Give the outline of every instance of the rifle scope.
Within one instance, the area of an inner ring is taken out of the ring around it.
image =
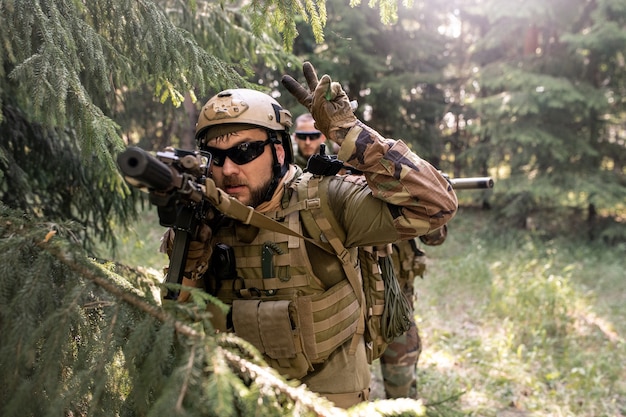
[[[172,188],[173,175],[169,167],[146,151],[137,147],[129,147],[118,155],[117,162],[120,169],[129,183],[134,186],[147,188],[159,191],[166,191]]]

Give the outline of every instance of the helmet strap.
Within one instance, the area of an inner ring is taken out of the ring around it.
[[[274,144],[283,144],[277,137],[276,131],[267,129],[268,135],[272,142],[271,150],[273,158],[272,173],[272,180],[269,187],[266,195],[264,201],[270,201],[281,179],[287,171],[287,164],[280,164],[278,160],[276,150]]]

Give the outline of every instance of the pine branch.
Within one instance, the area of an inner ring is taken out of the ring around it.
[[[314,412],[318,416],[324,417],[339,416],[348,416],[343,410],[332,406],[332,403],[320,396],[307,390],[304,385],[297,387],[293,387],[288,384],[280,377],[276,373],[272,368],[262,367],[243,358],[224,348],[220,348],[219,353],[225,357],[234,369],[244,374],[254,380],[262,389],[267,391],[278,390],[282,393],[287,395],[294,403]]]

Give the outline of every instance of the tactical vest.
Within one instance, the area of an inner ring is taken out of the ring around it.
[[[222,262],[221,257],[234,260],[236,267],[233,271],[213,267],[208,279],[210,292],[232,306],[229,327],[259,350],[270,365],[289,378],[301,378],[313,369],[313,365],[322,363],[340,346],[352,339],[349,351],[353,355],[360,338],[364,337],[368,363],[380,357],[391,340],[406,331],[405,324],[409,310],[401,294],[392,268],[381,268],[379,254],[371,248],[346,249],[343,245],[344,231],[335,218],[327,203],[329,177],[321,177],[304,174],[290,186],[291,198],[286,208],[265,215],[275,220],[261,229],[237,222],[218,229],[214,237],[217,243],[211,265]],[[333,265],[324,269],[332,278],[333,285],[324,285],[330,280],[317,277],[310,261],[311,251],[323,250]],[[222,248],[227,248],[233,253],[220,255]]]
[[[221,300],[231,305],[231,324],[236,334],[253,344],[264,356],[270,365],[289,378],[301,378],[313,369],[314,364],[323,363],[332,352],[352,338],[354,347],[364,331],[365,303],[356,249],[344,250],[335,258],[336,268],[328,268],[337,274],[336,284],[326,288],[323,280],[316,276],[310,262],[305,240],[273,230],[259,229],[235,222],[216,231],[213,241],[231,249],[236,265],[236,273],[210,276],[215,295]],[[327,228],[339,228],[334,218],[330,219],[325,209],[326,205],[317,189],[321,179],[305,174],[292,185],[291,198],[287,207],[279,212],[265,214],[302,235],[322,237],[318,245],[328,251],[334,251],[330,242],[340,238]],[[350,271],[354,278],[346,279],[346,270]],[[320,232],[319,221],[325,232]],[[328,182],[328,177],[320,182]]]

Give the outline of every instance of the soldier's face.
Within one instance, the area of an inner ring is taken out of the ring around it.
[[[304,122],[300,122],[296,127],[294,136],[301,155],[307,158],[319,152],[320,144],[324,142],[325,136],[320,131],[315,128],[313,121],[306,121]],[[303,132],[305,133],[298,133]]]
[[[275,146],[279,164],[284,164],[285,153],[282,145],[274,144],[262,144],[268,140],[267,131],[256,128],[237,132],[210,140],[208,144],[208,150],[214,152],[216,159],[211,168],[212,177],[216,185],[245,205],[256,207],[263,201],[272,180],[272,170],[273,160],[271,146]]]

